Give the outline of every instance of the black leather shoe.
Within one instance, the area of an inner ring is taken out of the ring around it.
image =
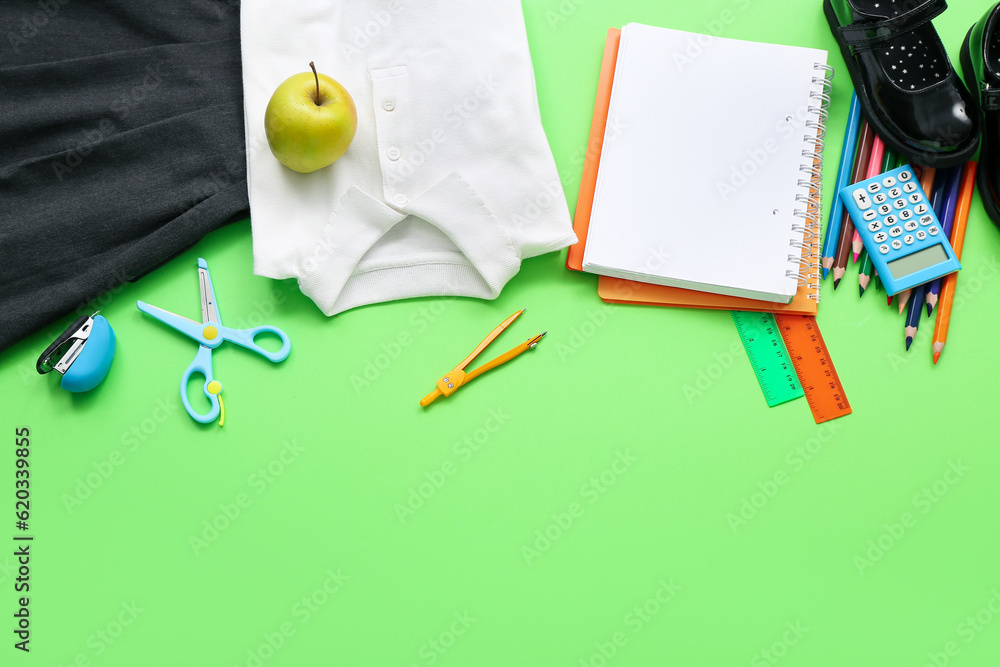
[[[1000,5],[995,5],[969,31],[964,41],[960,57],[964,77],[970,90],[974,91],[974,98],[978,107],[977,113],[982,113],[983,141],[977,173],[977,184],[986,211],[995,224],[1000,228]]]
[[[931,20],[947,8],[944,0],[824,0],[825,14],[849,70],[866,118],[887,145],[917,164],[933,167],[947,167],[961,164],[973,156],[979,144],[980,126],[972,98],[953,69]]]

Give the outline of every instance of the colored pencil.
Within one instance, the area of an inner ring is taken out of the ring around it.
[[[833,263],[834,287],[836,289],[845,273],[854,231],[854,226],[849,215],[845,211],[842,217],[842,223]],[[866,121],[862,121],[859,144],[852,172],[851,183],[856,183],[863,179],[864,170],[867,165],[875,135],[874,130]]]
[[[838,195],[841,189],[847,185],[852,175],[851,167],[859,144],[859,133],[861,122],[861,112],[858,98],[855,91],[852,95],[847,124],[831,209],[822,250],[822,264],[823,280],[827,277],[834,261],[834,255],[840,234],[841,224],[844,214],[844,207]]]
[[[937,208],[934,204],[934,185],[936,178],[936,169],[932,167],[921,167],[920,182],[925,195],[931,203],[936,212]],[[902,314],[907,305],[911,295],[911,290],[905,290],[899,293],[899,298],[897,302],[900,314]]]
[[[906,324],[904,329],[906,350],[908,351],[917,332],[924,299],[924,293],[926,288],[926,284],[922,284],[912,288],[912,298],[910,302],[906,320]]]
[[[951,243],[957,257],[961,258],[968,218],[975,185],[975,178],[977,167],[976,162],[969,162],[964,165],[961,181],[960,192],[951,237]],[[934,331],[932,348],[934,364],[938,362],[947,340],[950,319],[957,282],[958,272],[954,272],[944,277],[941,287],[937,318]]]
[[[859,281],[859,296],[862,296],[869,285],[873,274],[873,266],[871,258],[866,249],[862,249],[861,258],[861,262],[858,279]]]
[[[950,238],[953,226],[961,182],[962,167],[958,166],[947,170],[943,209],[943,213],[939,219],[941,226],[942,233]],[[927,289],[925,297],[927,316],[931,315],[938,301],[942,278],[932,280]]]
[[[864,180],[870,179],[884,172],[883,163],[886,162],[888,152],[882,139],[876,135],[874,139]],[[854,229],[851,241],[853,260],[856,264],[858,260],[860,252],[863,247],[863,242],[859,233]]]

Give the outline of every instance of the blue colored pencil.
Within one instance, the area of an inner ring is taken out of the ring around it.
[[[836,248],[840,234],[844,209],[839,197],[839,191],[849,184],[854,159],[857,148],[859,132],[861,121],[861,110],[857,95],[853,92],[837,177],[832,199],[831,209],[824,240],[822,251],[822,264],[823,278],[825,279],[833,265]]]
[[[912,293],[907,314],[906,325],[904,330],[906,350],[909,350],[912,342],[917,332],[919,325],[919,320],[922,308],[927,283],[912,288]]]
[[[939,217],[944,237],[950,237],[954,222],[961,182],[962,165],[948,169],[944,198],[943,211]],[[925,297],[927,315],[930,316],[937,304],[943,279],[939,278],[932,281],[928,286]]]

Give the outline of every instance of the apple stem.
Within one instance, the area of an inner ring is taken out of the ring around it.
[[[317,106],[321,106],[320,94],[320,90],[318,80],[318,76],[316,68],[312,60],[309,64],[313,72],[316,83],[316,95],[315,102]]]

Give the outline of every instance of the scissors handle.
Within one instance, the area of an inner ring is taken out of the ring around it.
[[[214,380],[212,370],[212,349],[204,346],[199,346],[199,350],[194,359],[183,374],[180,385],[180,392],[183,405],[192,418],[201,423],[208,423],[214,421],[220,414],[220,400],[218,396],[222,389],[222,384]],[[188,400],[187,389],[190,378],[194,373],[201,373],[204,377],[205,381],[202,389],[204,394],[211,404],[211,408],[207,414],[198,414]]]
[[[227,327],[219,326],[219,332],[223,338],[261,355],[275,363],[283,361],[289,355],[291,346],[289,337],[281,329],[267,325],[263,325],[252,328],[244,329],[232,329]],[[272,333],[278,336],[282,342],[282,346],[279,350],[272,352],[255,343],[254,338],[263,333]]]

